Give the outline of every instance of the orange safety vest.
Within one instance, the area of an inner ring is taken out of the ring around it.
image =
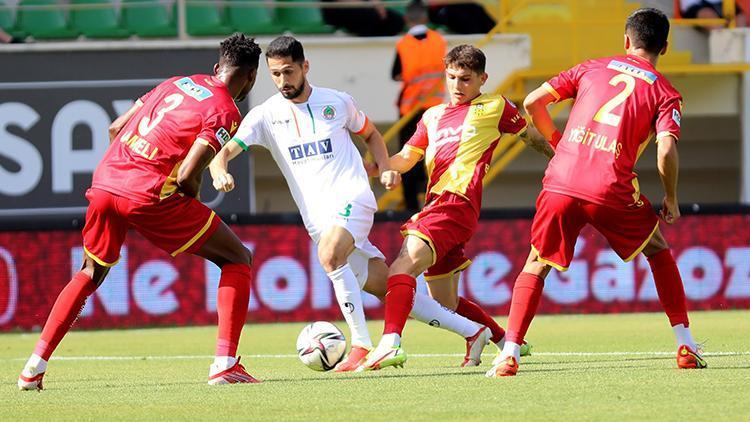
[[[444,102],[445,91],[444,84],[444,67],[443,58],[445,54],[447,44],[444,38],[436,31],[428,30],[425,39],[419,40],[411,34],[407,34],[399,40],[396,46],[402,68],[402,91],[399,103],[399,110],[402,115],[407,114],[422,101],[422,108],[426,109]]]

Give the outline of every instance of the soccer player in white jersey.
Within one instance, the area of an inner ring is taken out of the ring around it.
[[[332,281],[337,301],[351,332],[352,348],[347,358],[336,367],[337,372],[353,371],[365,361],[372,344],[366,325],[360,290],[364,290],[381,298],[385,295],[388,270],[383,255],[368,239],[377,205],[360,155],[350,136],[350,132],[361,136],[378,165],[381,183],[388,189],[396,187],[400,181],[400,174],[389,169],[388,152],[381,135],[348,94],[334,90],[310,85],[306,78],[309,67],[301,43],[290,36],[281,36],[270,43],[266,53],[268,67],[279,92],[249,112],[242,122],[235,137],[218,154],[209,167],[215,189],[226,192],[235,187],[234,179],[227,171],[228,162],[252,145],[259,145],[269,150],[284,176],[310,236],[318,246],[318,259]],[[484,327],[443,307],[427,295],[417,294],[412,314],[418,320],[458,333],[467,340],[467,358],[478,361],[487,340]]]

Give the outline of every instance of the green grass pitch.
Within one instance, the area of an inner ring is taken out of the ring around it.
[[[390,368],[377,372],[354,374],[316,373],[303,366],[295,356],[295,338],[304,324],[247,325],[240,349],[247,371],[266,382],[256,385],[207,386],[206,381],[214,343],[215,327],[73,332],[62,343],[45,376],[45,392],[17,392],[16,379],[39,334],[0,334],[0,420],[355,420],[506,420],[750,420],[750,311],[692,312],[692,325],[697,341],[705,340],[709,369],[694,371],[676,370],[673,337],[663,314],[588,315],[584,316],[540,316],[535,320],[528,337],[535,347],[533,356],[523,359],[517,378],[487,379],[483,376],[494,354],[494,346],[489,345],[480,368],[458,369],[465,342],[454,334],[409,321],[403,343],[410,357],[403,369]],[[370,324],[371,333],[379,333],[382,321]]]

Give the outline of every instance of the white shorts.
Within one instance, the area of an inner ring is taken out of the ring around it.
[[[373,258],[386,259],[381,251],[369,241],[368,236],[373,224],[376,207],[372,193],[368,192],[370,196],[364,195],[357,199],[349,201],[344,201],[331,207],[332,211],[315,221],[313,229],[309,233],[314,242],[318,244],[322,233],[334,226],[343,227],[353,236],[355,249],[348,258],[348,262],[358,281],[361,289],[365,285],[368,275],[368,268],[369,260]]]

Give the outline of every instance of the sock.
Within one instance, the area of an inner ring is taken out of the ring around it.
[[[455,312],[481,325],[488,327],[491,331],[492,335],[491,340],[494,343],[498,343],[505,335],[505,330],[497,324],[497,322],[478,305],[471,301],[462,297],[459,297],[458,305]]]
[[[536,312],[542,293],[544,285],[544,280],[539,276],[531,273],[521,272],[517,278],[514,286],[508,322],[507,332],[505,338],[505,348],[511,347],[511,343],[517,345],[522,344],[527,331]]]
[[[242,329],[246,320],[252,277],[250,265],[246,264],[225,264],[221,270],[221,276],[217,293],[218,331],[218,336],[215,356],[220,357],[235,357]]]
[[[336,298],[342,313],[351,333],[351,344],[367,348],[372,348],[372,343],[366,323],[361,294],[361,290],[358,282],[349,264],[343,266],[327,274],[332,281]]]
[[[679,270],[669,248],[661,251],[647,258],[652,272],[659,300],[667,315],[671,326],[682,324],[687,328],[689,325],[685,294]]]
[[[37,355],[46,361],[48,360],[64,336],[69,330],[84,306],[87,298],[91,294],[96,290],[96,285],[92,282],[92,278],[83,272],[77,272],[58,296],[48,317],[33,353]]]
[[[399,334],[395,333],[389,333],[382,336],[381,340],[378,345],[378,347],[383,348],[390,348],[400,346],[400,342],[401,338]]]
[[[416,281],[414,277],[406,274],[396,274],[388,278],[385,300],[385,325],[383,334],[388,334],[395,333],[401,336],[404,327],[413,306],[416,288]]]
[[[678,347],[681,345],[686,345],[690,347],[693,351],[697,351],[697,345],[694,340],[692,336],[691,332],[689,328],[682,324],[677,324],[672,327],[676,338]]]
[[[24,367],[24,369],[29,368],[27,367],[32,367],[36,368],[36,372],[23,373],[23,375],[28,377],[32,377],[40,373],[46,372],[47,366],[47,361],[37,354],[35,353],[30,356],[30,357]]]
[[[465,338],[473,336],[479,330],[480,326],[472,321],[443,306],[438,302],[429,296],[418,292],[415,296],[414,304],[411,312],[411,316],[418,320],[431,326],[442,328],[453,332]]]
[[[504,359],[508,357],[512,356],[516,359],[516,363],[520,361],[520,353],[521,345],[517,343],[510,341],[505,341],[501,354],[501,359]]]
[[[230,368],[236,364],[238,358],[231,356],[215,356],[215,358],[210,373],[212,375]]]

